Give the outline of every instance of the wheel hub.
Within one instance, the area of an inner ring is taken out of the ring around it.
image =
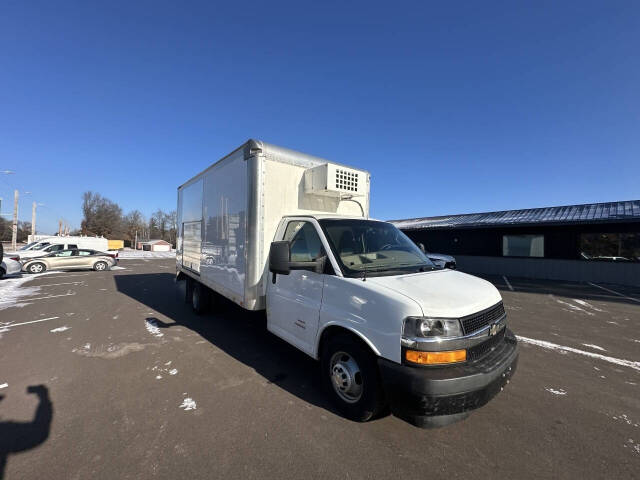
[[[330,374],[333,387],[337,394],[345,401],[349,403],[356,403],[360,398],[363,390],[362,377],[359,366],[353,357],[344,352],[338,352],[332,356],[330,367]]]

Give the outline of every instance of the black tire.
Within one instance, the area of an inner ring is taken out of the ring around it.
[[[3,250],[3,246],[1,242],[0,243],[0,263],[2,262],[4,257],[3,256],[4,252]]]
[[[209,308],[210,302],[211,297],[209,289],[204,286],[198,282],[193,282],[192,293],[191,297],[192,309],[197,315],[201,315],[207,312]]]
[[[96,271],[105,271],[109,270],[109,266],[107,262],[103,261],[99,261],[94,264],[93,269]]]
[[[2,279],[6,273],[7,272],[3,269],[5,268],[0,267],[0,279]]]
[[[192,302],[193,287],[194,283],[195,283],[193,279],[189,277],[186,277],[185,282],[185,291],[184,302],[187,304],[191,304]]]
[[[380,378],[376,360],[374,354],[359,340],[348,334],[342,334],[331,338],[323,347],[320,361],[322,382],[325,389],[335,405],[346,417],[354,421],[365,422],[378,416],[386,407],[386,401]],[[349,392],[337,393],[342,388],[337,385],[336,377],[340,380],[340,375],[335,374],[334,367],[340,366],[342,361],[348,357],[347,363],[354,359],[360,370],[351,378],[350,384],[360,385],[361,392],[359,396],[350,398],[350,401],[345,400]],[[337,363],[332,366],[333,361]]]
[[[27,268],[27,271],[32,274],[42,273],[46,271],[46,266],[44,263],[38,262],[33,262],[35,263],[31,263]]]

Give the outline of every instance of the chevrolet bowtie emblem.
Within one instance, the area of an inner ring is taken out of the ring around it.
[[[493,336],[497,334],[498,332],[499,326],[497,323],[490,325],[489,336]]]

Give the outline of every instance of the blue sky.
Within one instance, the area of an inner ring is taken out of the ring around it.
[[[94,190],[119,203],[125,211],[138,208],[147,215],[158,208],[175,209],[176,187],[251,136],[371,171],[372,175],[372,216],[385,219],[640,198],[640,5],[636,2],[361,2],[302,2],[280,3],[125,1],[96,2],[4,1],[0,7],[0,170],[15,170],[15,176],[0,175],[2,212],[10,212],[14,188],[34,192],[22,200],[20,218],[29,221],[32,200],[47,204],[39,210],[39,229],[56,230],[59,216],[79,227],[82,191]]]

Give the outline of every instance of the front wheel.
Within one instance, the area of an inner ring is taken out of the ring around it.
[[[99,261],[94,264],[94,270],[97,271],[104,271],[108,269],[108,265],[107,263],[103,261]]]
[[[37,262],[39,263],[34,263],[30,265],[27,269],[28,272],[32,274],[43,273],[46,269],[46,268],[45,264],[41,263]]]
[[[346,417],[359,422],[365,422],[377,416],[385,407],[386,403],[374,355],[359,341],[348,335],[340,335],[329,340],[321,355],[322,380],[326,390],[336,406]]]

